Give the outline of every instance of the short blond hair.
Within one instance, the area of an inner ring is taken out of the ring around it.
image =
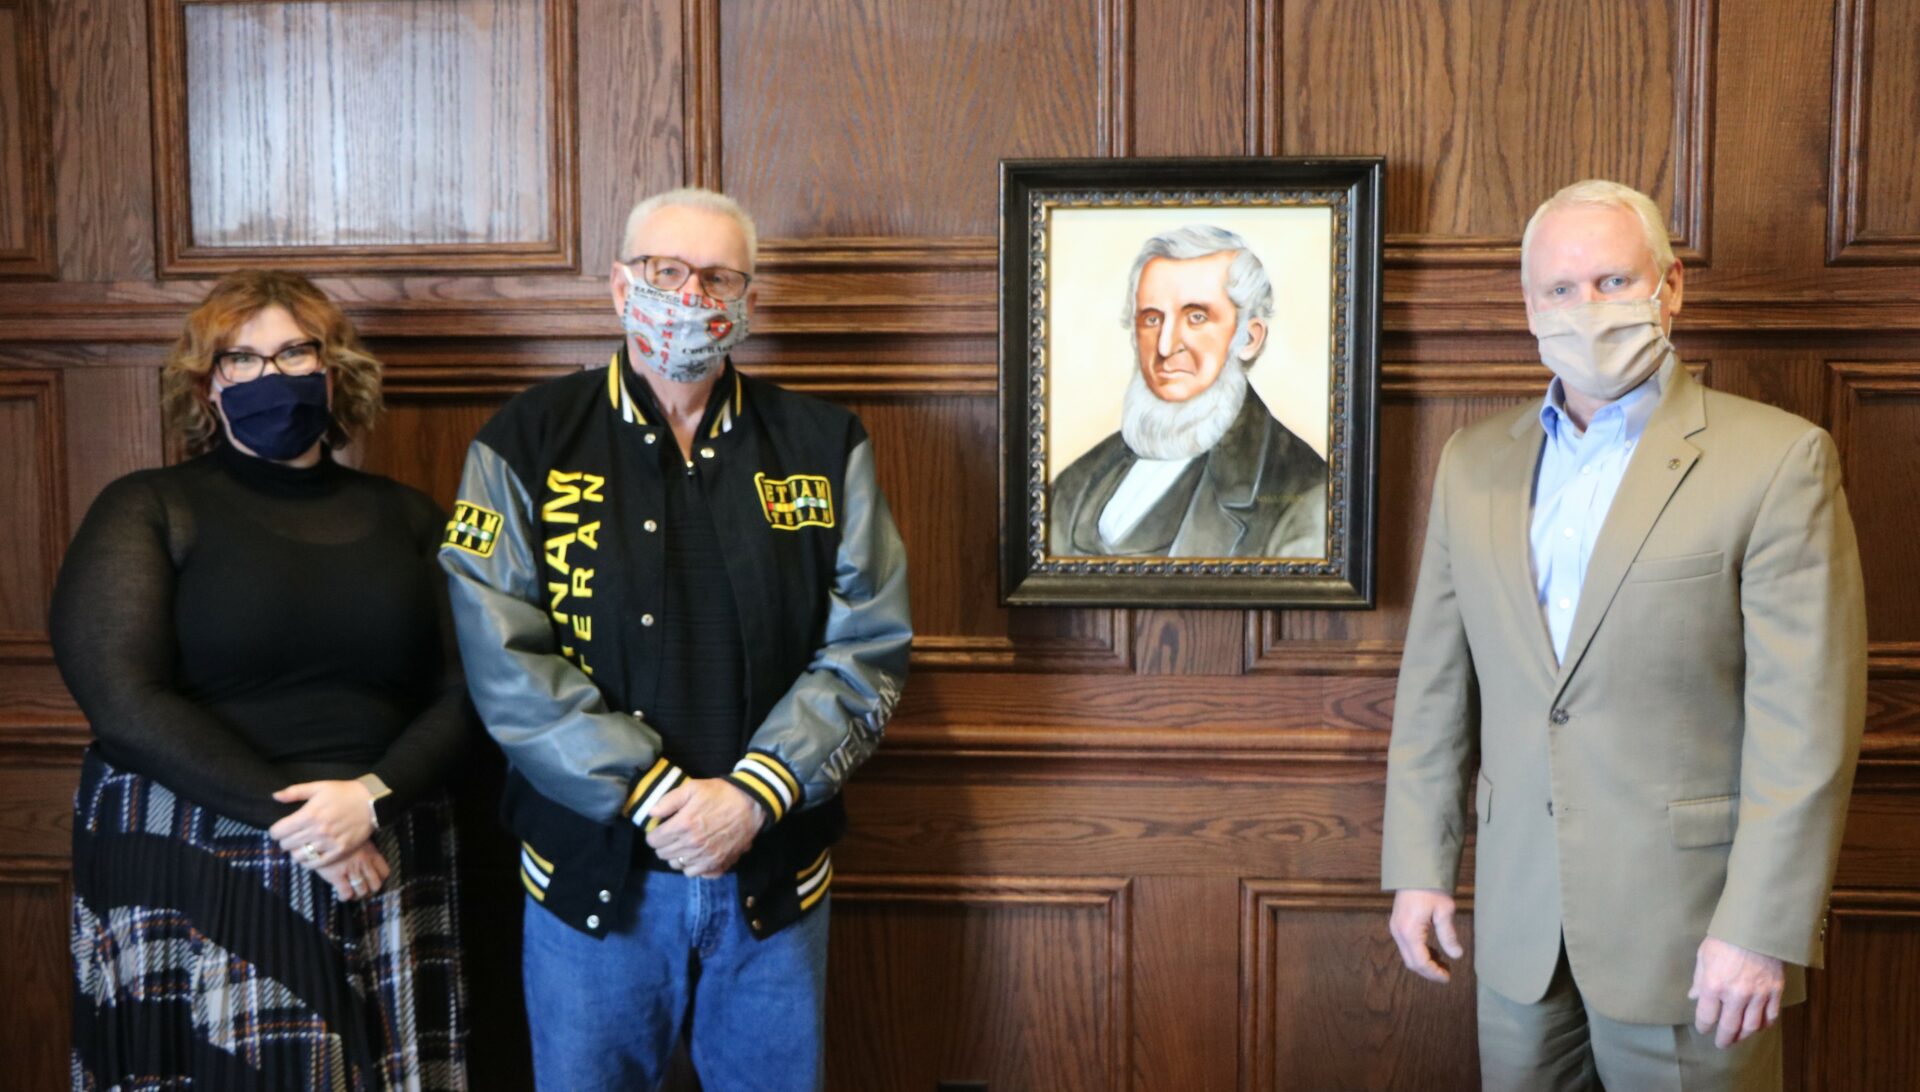
[[[1556,192],[1538,207],[1526,225],[1521,244],[1521,276],[1524,284],[1527,278],[1528,258],[1537,226],[1547,213],[1575,207],[1606,207],[1623,208],[1635,214],[1641,225],[1645,241],[1654,258],[1659,273],[1663,278],[1676,261],[1671,245],[1665,217],[1654,200],[1642,192],[1620,183],[1602,179],[1588,179],[1571,184]]]
[[[628,250],[637,231],[650,215],[663,208],[687,208],[721,214],[733,220],[741,229],[750,262],[757,262],[757,228],[751,216],[733,199],[719,192],[699,187],[682,187],[649,196],[634,205],[627,216],[620,244],[619,258],[623,261],[632,256]]]

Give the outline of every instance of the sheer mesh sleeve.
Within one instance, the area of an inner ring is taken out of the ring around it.
[[[244,740],[174,688],[176,649],[173,620],[175,562],[169,547],[169,508],[144,476],[136,475],[113,482],[94,503],[68,551],[56,587],[49,625],[60,673],[88,719],[108,760],[161,782],[199,804],[244,823],[266,828],[294,809],[271,798],[287,781]]]
[[[402,808],[445,780],[473,739],[476,719],[468,696],[454,632],[445,577],[438,564],[437,553],[446,516],[430,499],[409,490],[407,499],[412,532],[419,549],[420,579],[433,589],[441,668],[425,707],[392,742],[373,770],[394,793],[385,807]]]

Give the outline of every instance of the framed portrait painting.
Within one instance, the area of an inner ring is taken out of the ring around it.
[[[1001,163],[1000,342],[1002,599],[1009,604],[1358,608],[1373,606],[1381,245],[1381,158],[1009,160]]]

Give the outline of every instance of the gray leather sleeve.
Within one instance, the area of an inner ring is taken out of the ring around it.
[[[563,655],[541,602],[538,535],[533,502],[521,480],[498,453],[476,440],[468,453],[454,519],[499,517],[500,525],[478,549],[464,545],[452,524],[438,556],[450,579],[450,597],[469,690],[485,726],[516,769],[543,795],[593,820],[610,823],[622,817],[638,771],[649,768],[659,756],[660,736],[640,719],[609,709],[595,683]]]
[[[863,440],[849,456],[842,495],[842,536],[824,641],[809,666],[771,711],[753,737],[750,748],[774,755],[802,785],[802,808],[816,806],[836,794],[846,779],[877,747],[905,684],[912,635],[905,551],[875,474],[871,440]]]

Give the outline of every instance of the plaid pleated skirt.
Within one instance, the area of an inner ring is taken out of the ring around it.
[[[265,831],[196,806],[155,781],[108,764],[90,747],[83,765],[74,823],[72,948],[75,971],[72,1078],[75,1090],[133,1092],[194,1089],[288,1090],[466,1089],[464,996],[460,968],[454,826],[445,795],[416,805],[373,835],[392,872],[377,895],[343,904],[326,881],[296,864]]]

